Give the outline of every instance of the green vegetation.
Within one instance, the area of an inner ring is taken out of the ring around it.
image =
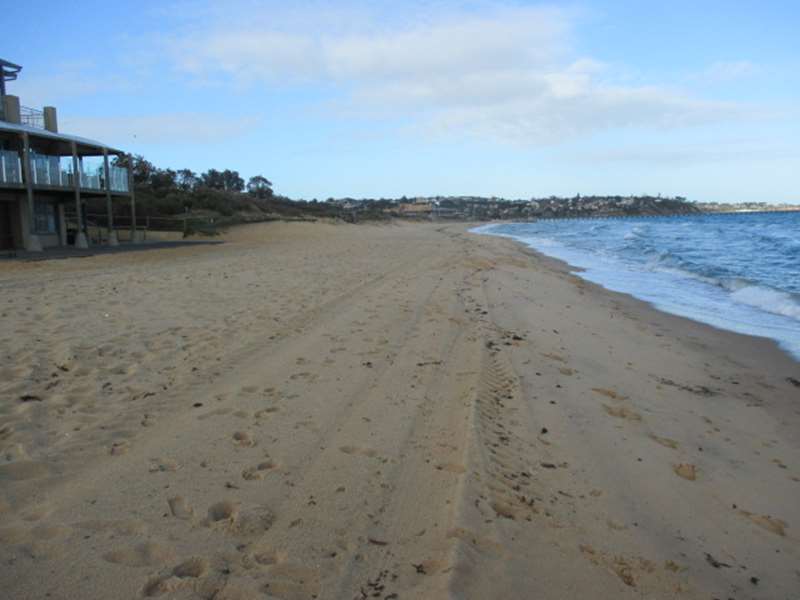
[[[298,202],[274,193],[271,181],[262,175],[253,176],[246,182],[237,171],[226,169],[221,171],[214,169],[198,174],[189,169],[160,169],[140,155],[132,158],[132,169],[136,195],[137,218],[187,217],[198,222],[212,218],[218,224],[268,220],[277,218],[306,219],[338,216],[338,209],[323,203]],[[100,198],[88,202],[88,212],[102,214],[105,210],[105,201]],[[126,217],[130,216],[130,206],[126,203],[114,203],[115,215]],[[128,157],[121,157],[115,160],[115,166],[128,167]]]
[[[260,174],[245,181],[236,170],[211,170],[198,174],[189,169],[160,169],[141,156],[116,158],[115,165],[127,168],[130,159],[136,193],[137,219],[145,218],[153,228],[203,232],[214,232],[218,227],[239,223],[280,219],[307,220],[330,218],[352,222],[396,219],[445,219],[480,221],[496,219],[517,220],[548,218],[685,214],[699,212],[698,206],[682,197],[666,198],[648,195],[630,196],[586,196],[519,199],[487,198],[474,196],[361,199],[348,198],[306,201],[290,199],[274,192],[272,182]],[[88,213],[102,215],[105,211],[105,199],[97,198],[88,203]],[[130,204],[122,202],[114,204],[115,217],[130,218]]]

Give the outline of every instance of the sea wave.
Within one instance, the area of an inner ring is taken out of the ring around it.
[[[748,305],[771,313],[788,317],[795,319],[800,320],[800,301],[788,293],[764,287],[751,285],[737,289],[731,293],[731,298],[738,303]]]

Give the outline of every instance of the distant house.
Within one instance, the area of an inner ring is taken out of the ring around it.
[[[402,214],[412,215],[410,214],[419,215],[430,214],[433,210],[433,205],[429,202],[418,202],[410,202],[400,203],[397,208],[398,212]]]
[[[55,107],[44,107],[42,111],[21,106],[18,97],[6,93],[6,83],[15,80],[23,67],[0,59],[0,250],[19,249],[37,251],[47,247],[73,245],[80,248],[88,247],[86,218],[83,212],[83,200],[92,197],[105,197],[107,210],[104,226],[106,244],[116,245],[118,241],[112,213],[113,203],[131,202],[131,239],[135,240],[135,200],[132,190],[130,169],[116,166],[113,158],[126,156],[124,152],[97,141],[59,133]]]

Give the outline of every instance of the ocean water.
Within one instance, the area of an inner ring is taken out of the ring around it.
[[[473,232],[511,237],[543,253],[582,269],[577,275],[611,290],[630,294],[662,310],[732,331],[771,338],[800,361],[800,212],[786,213],[738,213],[731,215],[711,215],[646,218],[566,220],[546,220],[530,223],[493,224],[475,228]]]

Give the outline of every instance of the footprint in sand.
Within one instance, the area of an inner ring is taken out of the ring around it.
[[[173,570],[173,574],[177,577],[182,578],[200,578],[208,572],[210,565],[207,559],[200,557],[193,557],[176,566]]]
[[[232,436],[234,441],[238,446],[243,447],[252,447],[256,445],[255,440],[251,437],[249,433],[242,431],[237,431]]]
[[[672,439],[655,435],[651,433],[649,436],[652,440],[665,447],[673,449],[677,449],[679,445],[678,442]]]
[[[41,505],[35,506],[29,508],[23,513],[22,518],[26,521],[32,522],[41,520],[49,516],[53,512],[53,508],[45,503]],[[3,513],[3,504],[0,500],[0,513]]]
[[[208,517],[209,523],[232,522],[235,520],[239,512],[238,506],[235,502],[228,500],[215,503],[215,504],[208,508]]]
[[[603,407],[608,415],[631,421],[641,421],[642,419],[641,415],[635,411],[624,406],[616,407],[603,404]]]
[[[785,521],[768,515],[760,515],[744,510],[737,511],[742,515],[746,517],[756,525],[770,532],[783,537],[786,535],[785,531],[788,525]]]
[[[618,393],[612,390],[603,388],[592,388],[592,391],[596,393],[615,400],[622,400],[626,399],[626,397],[618,394]]]
[[[442,471],[446,471],[451,473],[460,474],[464,473],[466,470],[464,466],[459,464],[453,463],[444,463],[436,465],[436,469]]]
[[[251,554],[245,556],[246,562],[253,561],[261,566],[271,566],[286,561],[286,555],[284,552],[280,552],[267,548],[255,549]]]
[[[214,528],[220,527],[235,535],[244,537],[261,535],[272,527],[275,520],[275,514],[265,506],[255,506],[242,511],[238,504],[230,500],[225,500],[214,504],[208,510],[207,525]]]
[[[278,411],[278,407],[267,407],[269,408],[262,409],[258,411],[253,415],[256,420],[268,417],[269,415]]]
[[[500,517],[511,520],[517,520],[517,518],[523,515],[523,507],[513,505],[503,500],[498,499],[491,502],[490,505],[492,509],[498,517]]]
[[[164,565],[174,558],[174,554],[172,549],[162,544],[155,542],[146,542],[131,548],[118,549],[107,553],[102,557],[107,561],[113,563],[131,567],[154,566]]]
[[[278,464],[271,460],[267,460],[254,467],[247,468],[242,473],[242,477],[246,480],[260,480],[270,471],[278,468]]]
[[[686,463],[679,464],[673,465],[673,470],[675,474],[687,480],[691,481],[695,481],[697,477],[697,469],[695,465]]]
[[[130,446],[129,442],[125,441],[113,442],[109,452],[112,455],[117,456],[122,455],[128,452]]]
[[[151,459],[151,463],[148,469],[150,473],[163,472],[176,472],[181,467],[177,461],[167,458],[157,458],[155,459]]]
[[[209,571],[210,565],[207,559],[200,557],[193,557],[184,561],[172,569],[172,572],[153,578],[147,582],[142,592],[145,597],[154,597],[166,594],[172,594],[182,589],[193,585],[193,581],[203,577]],[[215,593],[213,598],[222,598],[225,596]]]
[[[350,455],[360,455],[368,457],[373,457],[377,456],[377,452],[373,449],[369,448],[365,448],[354,446],[348,446],[350,445],[340,447],[339,450],[344,453]]]
[[[188,503],[184,497],[180,496],[176,496],[169,499],[168,504],[172,515],[177,518],[185,520],[188,520],[192,518],[194,514],[193,508]]]
[[[204,420],[213,417],[218,416],[222,416],[231,413],[233,409],[227,408],[219,408],[200,415],[196,418],[199,420]]]

